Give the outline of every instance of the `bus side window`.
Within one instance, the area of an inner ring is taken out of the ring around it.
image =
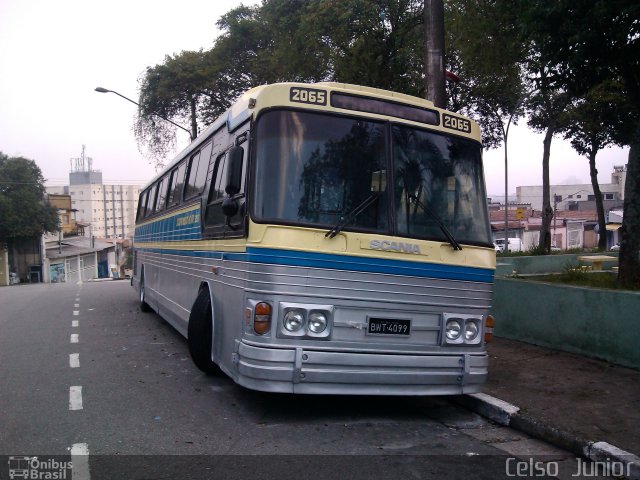
[[[226,151],[216,159],[212,174],[205,219],[205,225],[208,226],[224,225],[225,221],[225,217],[222,211],[222,203],[225,194],[223,185],[225,176],[227,157]]]
[[[213,143],[210,140],[206,145],[191,158],[187,183],[185,189],[185,199],[192,198],[202,193],[206,184],[207,174]]]
[[[155,210],[156,184],[154,184],[149,190],[146,204],[145,217],[145,218],[153,214]]]
[[[186,162],[182,162],[178,167],[173,170],[171,174],[171,178],[168,195],[167,204],[168,207],[178,204],[182,199],[182,192],[184,185],[184,175],[186,164]]]
[[[154,212],[159,212],[164,210],[166,205],[167,193],[167,177],[165,176],[159,181],[158,186],[157,195],[157,199]]]
[[[195,181],[197,174],[200,162],[200,152],[198,152],[192,156],[189,162],[188,176],[186,182],[184,194],[184,198],[187,199],[192,198],[196,193]]]
[[[148,190],[144,190],[139,196],[138,208],[137,212],[136,221],[139,221],[144,218],[146,209],[146,205],[148,194]]]

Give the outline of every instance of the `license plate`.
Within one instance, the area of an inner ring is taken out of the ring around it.
[[[371,335],[393,335],[406,336],[410,335],[410,329],[411,321],[406,319],[394,319],[372,318],[368,318],[367,333]]]

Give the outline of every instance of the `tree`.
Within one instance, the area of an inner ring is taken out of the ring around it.
[[[599,0],[590,2],[570,0],[521,0],[522,22],[529,34],[540,39],[540,55],[542,59],[557,67],[564,89],[577,97],[586,95],[590,89],[608,79],[620,80],[627,98],[624,103],[632,106],[630,127],[620,134],[620,142],[630,146],[627,170],[618,281],[623,286],[640,286],[640,72],[640,4],[633,0]]]
[[[524,52],[519,40],[513,10],[507,0],[486,1],[476,0],[457,0],[446,3],[445,8],[447,70],[453,72],[461,78],[461,82],[447,84],[448,109],[466,114],[478,122],[481,127],[483,136],[483,144],[485,148],[498,148],[508,137],[508,128],[511,123],[516,123],[523,112],[522,104],[525,92],[521,69]]]
[[[157,164],[161,164],[166,155],[175,145],[175,127],[161,118],[173,119],[177,122],[185,122],[189,124],[192,138],[197,137],[199,120],[203,120],[198,113],[207,92],[207,88],[210,83],[211,73],[204,60],[205,56],[203,52],[184,51],[177,55],[171,56],[167,55],[163,63],[147,69],[141,80],[140,92],[138,102],[139,108],[134,130],[139,147],[146,146],[149,150],[149,154]]]
[[[612,80],[606,80],[589,90],[584,98],[579,100],[570,108],[565,117],[565,138],[569,139],[573,148],[581,155],[586,156],[589,162],[590,176],[595,198],[599,229],[600,233],[598,245],[598,249],[606,250],[606,222],[603,201],[597,177],[596,158],[598,151],[610,145],[620,143],[620,138],[628,138],[632,132],[628,132],[628,126],[632,124],[632,107],[625,102],[629,99],[624,93],[619,82]]]
[[[561,131],[564,115],[571,98],[572,97],[557,84],[557,75],[553,66],[539,60],[535,41],[530,41],[528,58],[525,64],[529,77],[528,81],[532,84],[531,92],[526,101],[526,106],[528,113],[528,124],[533,130],[544,133],[543,145],[542,174],[543,197],[542,206],[542,221],[539,242],[540,252],[551,253],[551,234],[550,227],[554,212],[551,206],[550,191],[550,167],[551,145],[554,135]]]
[[[53,232],[59,230],[59,219],[56,208],[45,202],[45,194],[44,179],[40,169],[34,161],[21,157],[9,157],[0,151],[0,243],[11,243],[18,240],[37,238],[46,232]]]
[[[446,20],[447,26],[447,69],[461,77],[463,81],[449,85],[449,108],[474,118],[481,127],[484,148],[496,148],[503,143],[505,170],[505,243],[508,236],[508,137],[511,124],[515,124],[523,113],[523,105],[526,95],[521,69],[524,53],[518,37],[517,20],[508,1],[457,0],[447,4]]]
[[[424,19],[424,6],[421,0],[347,0],[345,1],[317,1],[317,7],[313,14],[316,18],[314,35],[322,44],[329,57],[332,79],[340,82],[353,83],[400,92],[424,98],[423,61],[423,35],[421,27]]]

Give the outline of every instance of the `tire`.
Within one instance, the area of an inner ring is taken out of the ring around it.
[[[212,360],[212,324],[211,301],[207,289],[201,289],[191,311],[188,326],[188,341],[189,351],[193,361],[197,368],[209,375],[220,375],[221,371],[217,364]]]
[[[152,309],[149,305],[145,300],[145,294],[144,275],[142,275],[141,278],[139,288],[140,310],[143,312],[147,313],[152,311]]]

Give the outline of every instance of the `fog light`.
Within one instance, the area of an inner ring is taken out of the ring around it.
[[[470,342],[476,339],[477,335],[478,337],[479,329],[478,324],[474,321],[467,321],[465,325],[464,333],[465,339],[466,341]]]
[[[302,311],[296,310],[291,310],[285,314],[284,319],[284,325],[285,329],[291,332],[295,332],[300,330],[304,324],[304,315]]]
[[[447,339],[453,341],[457,340],[460,336],[462,331],[462,327],[460,321],[451,319],[447,321],[446,325],[445,334]]]
[[[321,312],[312,312],[309,316],[309,330],[314,333],[318,334],[322,332],[326,329],[328,323],[325,314]]]

